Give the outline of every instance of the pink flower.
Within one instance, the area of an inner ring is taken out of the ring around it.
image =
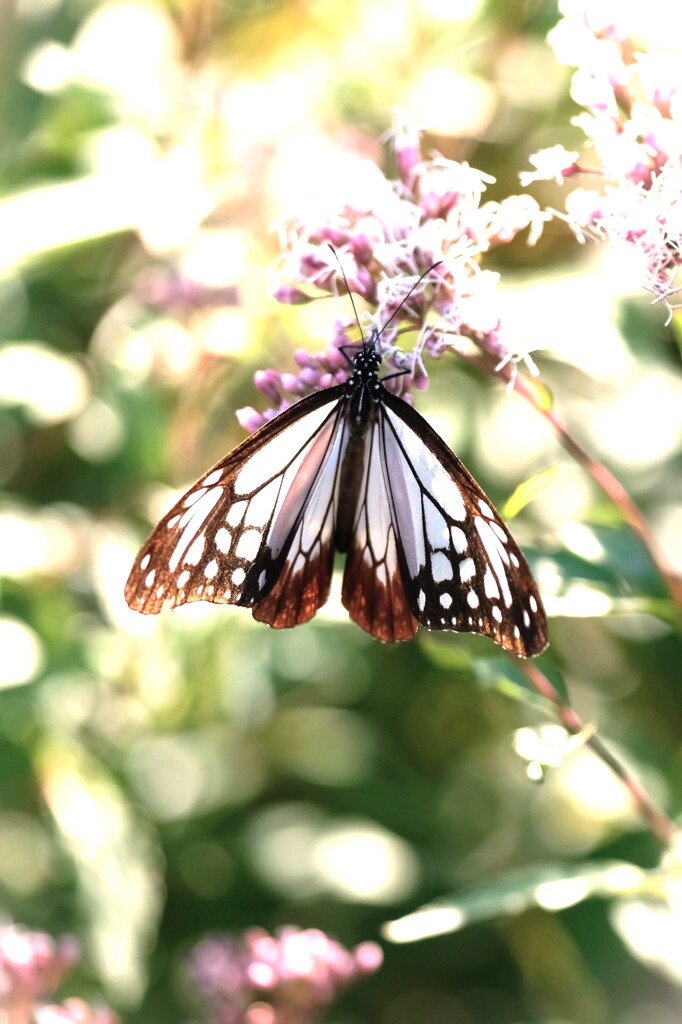
[[[520,358],[514,345],[506,349],[499,325],[501,315],[496,276],[480,270],[481,258],[491,249],[508,243],[527,228],[535,241],[547,217],[531,196],[510,196],[501,202],[484,200],[486,188],[494,179],[476,168],[434,154],[427,158],[421,153],[418,131],[405,119],[394,127],[394,143],[400,180],[391,184],[375,167],[370,173],[365,162],[357,168],[362,187],[349,179],[347,198],[335,207],[293,220],[286,233],[288,252],[283,261],[281,282],[273,293],[280,302],[302,302],[348,290],[373,310],[359,314],[364,335],[375,329],[388,387],[410,402],[412,389],[427,387],[428,375],[422,355],[440,355],[445,349],[470,341],[492,360],[492,366]],[[290,399],[346,381],[352,370],[353,353],[361,336],[350,319],[335,325],[326,349],[313,355],[297,352],[298,374],[266,370],[256,373],[256,385],[271,405],[263,414],[248,408],[238,413],[241,424],[252,430],[292,403]],[[410,354],[403,352],[402,339],[410,331],[419,337]]]
[[[34,1013],[35,1024],[119,1024],[120,1019],[114,1012],[107,1008],[93,1008],[82,1000],[75,998],[69,998],[61,1005],[49,1005],[38,1008]]]
[[[227,935],[208,939],[198,945],[191,954],[188,967],[190,976],[209,1008],[211,1024],[311,1024],[319,1019],[320,1012],[337,998],[342,990],[381,966],[382,952],[378,945],[367,941],[350,951],[318,929],[301,930],[293,926],[284,926],[273,935],[261,929],[251,928],[238,937]]]
[[[584,173],[599,174],[604,188],[574,190],[565,202],[566,214],[554,214],[566,220],[581,242],[588,238],[635,248],[642,260],[642,285],[671,310],[671,297],[679,291],[682,260],[681,208],[682,202],[682,85],[678,55],[646,43],[646,16],[641,21],[636,39],[633,26],[634,10],[614,0],[561,0],[563,18],[549,36],[559,60],[576,66],[572,84],[572,96],[585,110],[572,120],[584,133],[600,164]],[[523,183],[552,178],[559,183],[584,171],[574,162],[577,154],[563,152],[559,146],[530,157],[538,172],[523,174]],[[574,161],[565,167],[561,166],[569,156]]]
[[[44,933],[29,931],[13,925],[0,926],[0,1019],[5,1020],[2,1010],[7,1011],[7,1019],[18,1021],[33,1021],[37,1024],[118,1024],[118,1017],[106,1008],[97,1009],[76,998],[67,999],[63,1005],[40,1005],[40,1001],[51,995],[79,959],[79,948],[74,938],[67,936],[56,940]]]
[[[528,161],[537,169],[532,172],[520,172],[519,178],[522,185],[526,187],[535,181],[548,180],[554,180],[557,184],[561,184],[565,178],[573,176],[579,169],[576,162],[579,156],[577,151],[568,151],[560,144],[541,150],[531,156]]]
[[[31,1003],[52,993],[58,986],[62,978],[78,961],[79,951],[76,941],[71,936],[56,940],[44,933],[33,932],[11,925],[0,927],[0,1005],[8,1006],[17,1003]]]

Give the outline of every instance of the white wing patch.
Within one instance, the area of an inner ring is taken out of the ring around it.
[[[280,476],[291,466],[292,453],[304,451],[330,413],[325,405],[302,417],[291,426],[257,450],[245,462],[234,479],[234,495],[252,495],[262,487],[264,481]]]
[[[405,421],[388,412],[391,419],[391,429],[402,447],[405,457],[418,473],[419,479],[430,481],[429,492],[441,507],[447,508],[451,520],[463,521],[467,514],[461,492],[453,479],[443,468],[430,450]]]

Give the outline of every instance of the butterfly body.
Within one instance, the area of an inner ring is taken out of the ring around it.
[[[367,430],[371,419],[377,416],[383,388],[377,375],[381,360],[374,343],[365,342],[353,362],[353,373],[345,385],[341,401],[347,426],[348,438],[340,472],[338,492],[338,506],[335,525],[335,549],[342,553],[347,553],[351,538],[354,519],[363,471],[363,455]]]
[[[411,639],[420,623],[428,628],[483,633],[515,654],[525,657],[539,653],[547,644],[546,618],[532,573],[502,520],[463,465],[415,409],[387,390],[378,375],[381,362],[374,332],[355,355],[349,381],[306,397],[255,432],[199,480],[158,525],[137,558],[125,589],[129,606],[146,614],[198,599],[251,607],[254,618],[281,629],[308,621],[329,596],[335,550],[346,554],[341,600],[356,624],[382,641]]]

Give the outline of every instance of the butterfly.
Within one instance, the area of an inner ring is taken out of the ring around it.
[[[419,623],[430,629],[482,633],[520,658],[539,654],[548,644],[547,622],[538,589],[523,555],[493,505],[458,458],[416,410],[386,388],[379,376],[378,332],[373,330],[355,353],[348,382],[308,395],[261,427],[200,478],[157,525],[135,561],[124,592],[129,606],[140,613],[157,614],[165,603],[174,606],[199,600],[250,607],[254,618],[279,630],[309,621],[329,596],[335,550],[346,554],[341,598],[352,620],[381,642],[412,639]]]

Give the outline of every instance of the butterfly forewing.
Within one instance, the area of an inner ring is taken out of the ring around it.
[[[318,490],[332,454],[335,465],[343,443],[343,426],[338,407],[339,387],[310,396],[257,431],[208,472],[177,503],[156,528],[136,560],[125,589],[126,602],[135,610],[157,614],[166,602],[172,606],[198,600],[255,606],[270,592],[281,577],[294,538],[299,537],[297,569],[290,578],[296,581],[303,558],[321,566],[325,556],[329,562],[333,548],[333,529],[328,517],[320,519],[320,501],[310,502]],[[317,539],[317,547],[308,539],[313,531]]]
[[[414,616],[428,628],[483,633],[514,653],[526,657],[539,653],[547,644],[546,618],[535,582],[523,556],[500,517],[467,470],[424,419],[402,400],[385,392],[380,414],[383,464],[396,535],[401,538],[400,554],[407,601]]]

